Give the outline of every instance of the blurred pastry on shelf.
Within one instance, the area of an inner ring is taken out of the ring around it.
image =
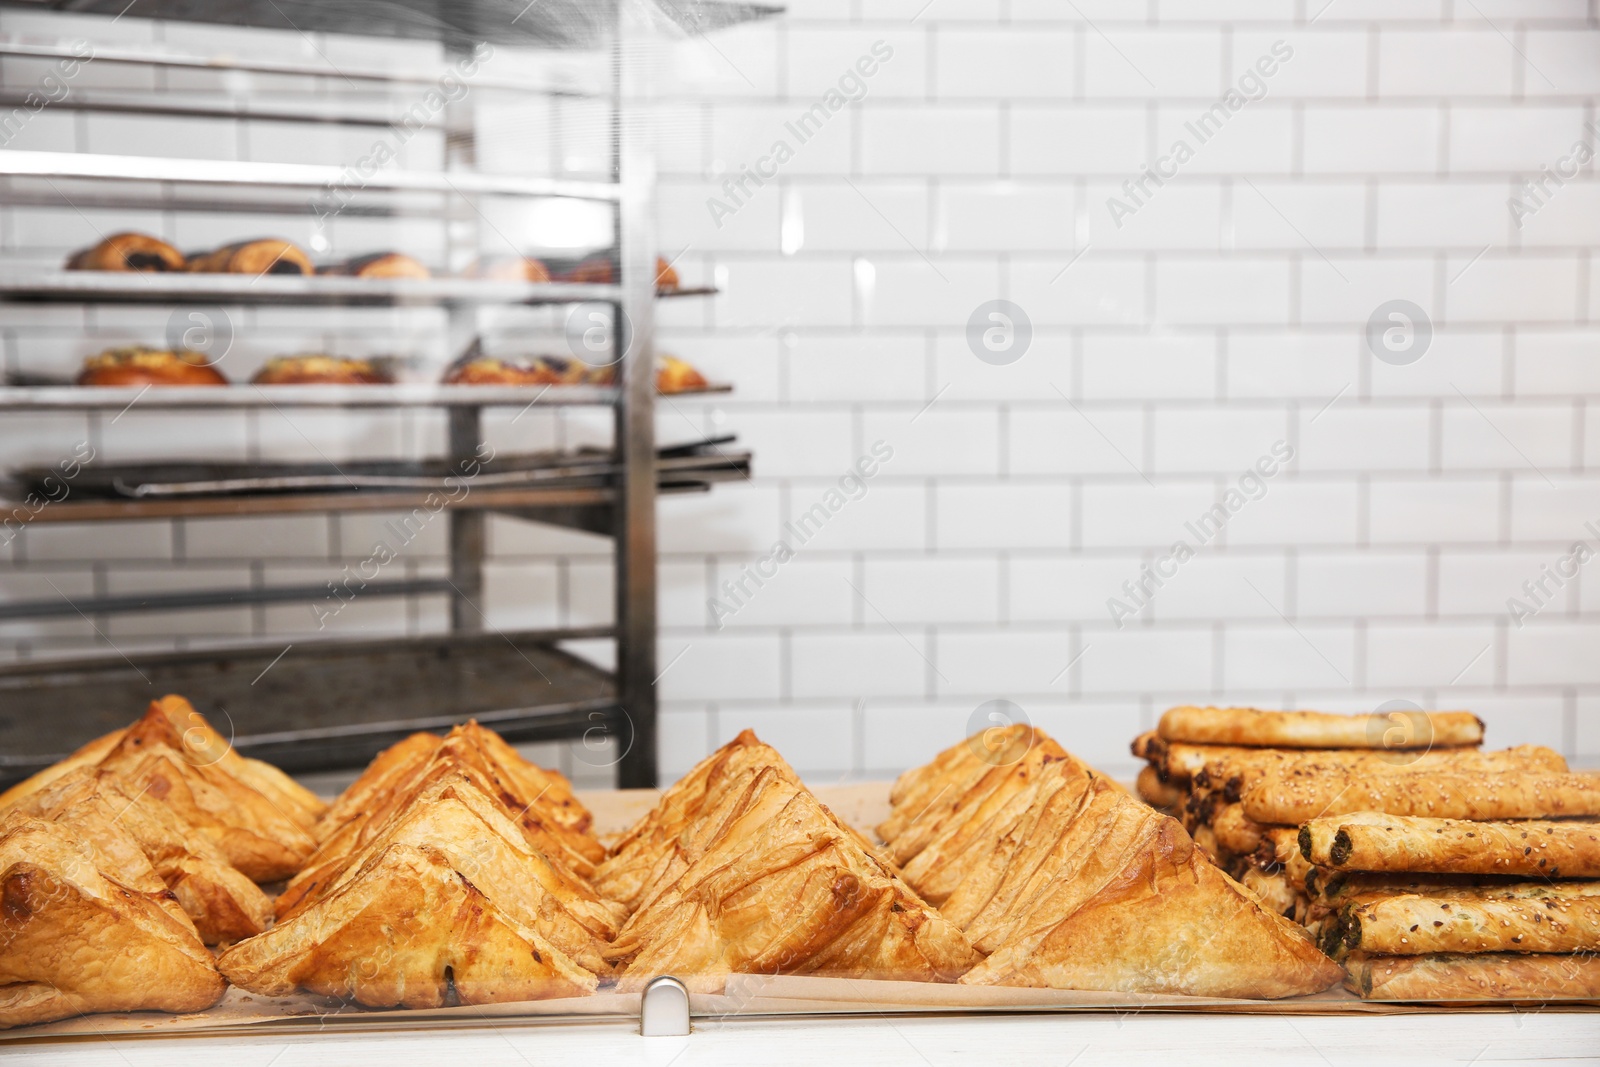
[[[700,391],[708,388],[709,383],[697,369],[677,357],[663,354],[656,357],[656,387],[660,394],[676,394]],[[616,381],[615,365],[596,369],[589,379],[595,384],[613,385]]]
[[[411,256],[395,252],[382,252],[355,257],[340,263],[328,265],[318,269],[317,274],[369,278],[401,278],[425,280],[431,278],[431,273],[426,266]]]
[[[173,246],[156,237],[135,232],[124,232],[109,236],[93,246],[78,251],[69,257],[65,268],[69,270],[122,271],[183,271],[186,266],[185,256]]]
[[[531,257],[507,256],[481,257],[466,270],[465,276],[484,280],[537,283],[547,282],[551,280],[550,272],[544,263]]]
[[[509,386],[582,384],[590,380],[587,368],[578,361],[554,355],[541,355],[523,359],[491,357],[478,354],[473,354],[452,364],[446,371],[441,381],[445,384],[505,385]]]
[[[661,290],[674,290],[680,287],[680,279],[676,271],[665,259],[657,257],[656,287]]]
[[[271,358],[251,379],[253,384],[266,385],[305,384],[333,384],[356,385],[393,383],[393,375],[372,360],[339,357],[321,354],[303,354]]]
[[[587,257],[562,276],[562,280],[575,283],[594,284],[613,284],[616,279],[616,266],[608,254]],[[661,290],[676,290],[681,284],[677,272],[664,258],[656,257],[656,289]]]
[[[227,378],[210,363],[204,354],[191,351],[174,351],[135,346],[107,350],[87,358],[76,383],[85,386],[129,386],[133,385],[174,386],[219,386],[229,384]]]
[[[315,273],[315,269],[308,255],[293,243],[275,238],[264,238],[233,243],[210,252],[191,256],[185,269],[195,272],[249,274],[253,275],[272,274],[307,275]]]
[[[675,357],[668,355],[657,356],[656,365],[657,391],[666,394],[673,394],[703,390],[708,387],[708,382],[698,370],[689,364]]]

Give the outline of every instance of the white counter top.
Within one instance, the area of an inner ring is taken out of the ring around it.
[[[516,1025],[387,1034],[359,1033],[127,1039],[81,1039],[0,1046],[8,1067],[79,1064],[161,1067],[203,1064],[207,1067],[292,1067],[333,1064],[343,1067],[412,1067],[419,1064],[526,1067],[559,1064],[750,1067],[754,1063],[869,1065],[892,1063],[928,1067],[1030,1064],[1148,1067],[1264,1063],[1318,1067],[1519,1063],[1600,1064],[1600,1014],[1547,1011],[1350,1017],[1249,1015],[1093,1014],[970,1017],[777,1018],[698,1022],[688,1038],[640,1038],[636,1022]]]

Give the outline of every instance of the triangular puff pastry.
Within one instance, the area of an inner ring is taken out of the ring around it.
[[[150,709],[166,717],[178,747],[191,763],[214,766],[264,796],[289,818],[309,831],[326,807],[316,796],[273,765],[239,755],[232,747],[186,699],[170,694],[152,703]],[[127,728],[102,735],[65,758],[0,794],[0,810],[5,810],[65,775],[100,764],[129,732]]]
[[[128,795],[146,797],[167,807],[187,834],[205,836],[227,862],[255,882],[273,881],[293,875],[316,845],[309,831],[323,805],[310,793],[267,764],[240,757],[182,697],[169,696],[152,702],[144,715],[130,727],[95,740],[61,762],[19,784],[0,797],[0,811],[38,804],[37,797],[61,782],[89,772],[118,781]]]
[[[576,820],[569,809],[563,822],[556,807],[546,805],[542,794],[526,792],[532,778],[484,743],[487,734],[503,745],[498,736],[471,723],[442,738],[416,734],[376,757],[374,764],[385,763],[384,785],[375,789],[366,773],[339,799],[319,827],[323,835],[317,848],[280,896],[276,906],[280,917],[286,915],[302,898],[326,885],[331,871],[339,869],[368,844],[392,817],[433,785],[448,779],[468,781],[494,800],[517,825],[530,847],[539,851],[564,874],[583,880],[594,874],[606,851],[596,838],[571,824],[588,820],[587,810]],[[358,804],[345,802],[354,790],[364,799]],[[416,744],[417,737],[430,737],[435,744]],[[526,763],[507,746],[513,761]],[[404,760],[389,758],[399,748]],[[344,816],[337,825],[331,820]]]
[[[147,887],[131,886],[101,871],[92,848],[62,825],[13,813],[0,823],[0,1028],[44,1022],[86,1012],[143,1010],[198,1011],[219,1001],[226,986],[191,924],[171,907],[164,885],[146,875]]]
[[[434,1008],[452,1002],[477,1004],[585,995],[597,989],[597,979],[478,888],[443,850],[433,846],[395,843],[371,854],[348,879],[291,919],[264,934],[231,947],[217,963],[230,982],[257,993],[279,997],[300,988],[377,1007]]]
[[[704,762],[698,784],[664,801],[628,838],[636,860],[659,878],[607,953],[626,967],[618,989],[636,991],[657,974],[674,974],[696,991],[720,992],[729,973],[813,974],[899,980],[952,981],[978,959],[964,936],[906,886],[798,782],[786,765],[761,762],[764,747],[749,734]],[[681,831],[661,848],[643,846],[679,824]],[[755,761],[730,774],[728,764]]]
[[[316,839],[324,841],[350,820],[371,809],[378,798],[402,788],[449,743],[474,752],[477,764],[503,785],[506,792],[520,799],[520,807],[536,804],[545,820],[577,834],[588,834],[593,815],[575,798],[569,781],[558,772],[542,768],[525,759],[496,732],[472,721],[454,728],[446,738],[430,733],[415,733],[380,753],[318,820]],[[605,854],[601,848],[597,860]]]
[[[190,832],[171,810],[142,791],[129,791],[112,775],[81,769],[51,782],[48,787],[24,799],[15,810],[61,824],[83,838],[109,872],[131,886],[124,874],[142,866],[150,868],[174,897],[207,944],[233,942],[263,931],[272,915],[271,901],[249,878],[230,864],[205,835]]]
[[[497,799],[483,792],[469,776],[456,771],[435,781],[386,822],[361,852],[324,870],[314,893],[303,895],[280,912],[280,921],[288,922],[330,896],[355,877],[366,857],[394,844],[432,846],[500,908],[534,930],[582,966],[595,972],[610,970],[600,955],[602,947],[614,936],[623,919],[620,907],[599,897],[590,886],[560,869],[535,847]]]
[[[1146,808],[1123,841],[1100,843],[1117,858],[1096,854],[1093,872],[1080,868],[1072,879],[1080,884],[1047,886],[991,956],[961,979],[964,984],[1016,985],[1252,999],[1288,997],[1322,991],[1342,979],[1342,970],[1322,954],[1299,926],[1270,911],[1202,856],[1177,821]],[[1115,794],[1113,818],[1139,802]],[[1099,887],[1084,898],[1085,882]]]

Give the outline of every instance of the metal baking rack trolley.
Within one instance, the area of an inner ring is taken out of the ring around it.
[[[343,167],[0,149],[0,203],[10,206],[250,214],[309,210],[308,199],[338,189],[340,214],[359,219],[426,213],[443,220],[453,266],[479,250],[486,202],[559,198],[611,210],[613,280],[594,283],[276,275],[68,271],[20,262],[0,263],[0,304],[284,307],[415,307],[444,309],[450,353],[462,352],[477,335],[480,309],[524,305],[609,308],[618,373],[609,385],[485,386],[426,384],[88,388],[15,379],[0,389],[0,411],[168,409],[434,408],[447,412],[449,458],[464,460],[475,454],[485,407],[590,406],[612,411],[615,470],[601,485],[502,485],[480,488],[448,504],[449,577],[374,580],[362,596],[448,596],[451,632],[410,638],[299,643],[287,657],[281,644],[23,663],[0,669],[0,785],[59,760],[64,739],[83,741],[123,725],[153,692],[185,692],[204,710],[227,708],[238,748],[295,772],[358,765],[405,734],[475,717],[517,741],[612,736],[623,753],[616,765],[619,787],[656,785],[656,521],[657,492],[705,491],[717,477],[659,475],[654,432],[654,301],[715,290],[655,290],[653,153],[641,113],[653,52],[670,33],[703,33],[779,13],[780,7],[712,0],[395,0],[359,5],[303,0],[146,0],[134,14],[144,18],[439,43],[452,63],[482,47],[580,49],[610,56],[605,76],[586,88],[540,71],[484,83],[498,92],[598,98],[609,110],[609,173],[581,178],[505,176],[476,168],[481,131],[470,92],[429,120],[444,130],[443,170],[378,169],[354,184]],[[480,600],[488,512],[603,534],[613,538],[615,620],[612,626],[486,634]],[[359,491],[65,500],[41,509],[30,522],[51,523],[362,511],[410,512],[430,494],[419,489],[364,488]],[[431,86],[439,71],[217,55],[109,40],[93,43],[95,64],[150,71],[157,86],[193,77],[283,79],[351,87]],[[264,118],[314,129],[388,127],[394,119],[312,92],[288,107],[245,104],[233,93],[70,93],[52,105],[91,115]],[[281,586],[74,599],[70,608],[85,617],[321,598],[325,589]],[[0,57],[60,63],[82,55],[82,42],[10,35],[0,37]],[[604,670],[556,646],[559,641],[614,639],[616,669]],[[116,17],[126,0],[51,0],[22,7]],[[60,616],[61,604],[39,599],[0,605],[0,619]],[[86,36],[107,24],[85,19]]]

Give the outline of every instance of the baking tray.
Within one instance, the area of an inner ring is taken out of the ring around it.
[[[0,786],[9,785],[61,759],[86,741],[127,725],[150,700],[168,693],[183,693],[242,754],[268,760],[291,772],[360,767],[384,747],[420,729],[444,730],[471,717],[520,742],[576,737],[599,726],[626,743],[626,718],[618,706],[611,674],[554,646],[556,641],[611,636],[608,626],[554,631],[466,634],[363,641],[322,640],[167,653],[16,664],[0,668]]]
[[[476,473],[467,475],[458,459],[348,461],[344,463],[134,463],[84,466],[71,483],[74,494],[87,499],[136,500],[188,499],[301,493],[418,490],[457,493],[464,484],[476,488],[571,488],[613,485],[621,468],[610,450],[582,449],[498,456],[479,465]],[[736,441],[735,435],[720,435],[657,449],[657,470],[662,481],[676,483],[749,477],[752,455],[748,452],[728,452],[722,447]],[[59,487],[60,472],[54,467],[27,467],[9,473],[9,492],[13,499],[24,499],[31,493],[48,497]]]

